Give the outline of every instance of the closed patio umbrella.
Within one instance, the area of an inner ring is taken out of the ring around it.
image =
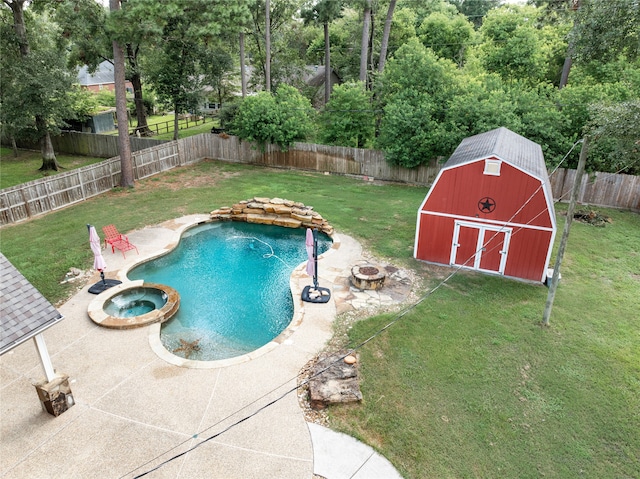
[[[93,268],[100,272],[101,280],[89,288],[89,292],[93,294],[98,294],[113,286],[121,283],[121,281],[109,279],[105,279],[104,272],[107,266],[101,251],[102,251],[99,237],[94,226],[90,225],[87,225],[89,232],[89,236],[90,246],[94,254],[94,261]]]
[[[316,231],[309,228],[307,228],[305,242],[305,247],[307,252],[308,258],[306,269],[307,274],[313,277],[313,287],[306,285],[302,292],[301,297],[303,301],[315,303],[325,303],[329,301],[331,296],[330,289],[318,286],[317,265],[317,242]]]
[[[307,252],[308,258],[306,269],[307,274],[315,278],[315,267],[314,244],[314,238],[313,231],[309,228],[307,228],[306,233],[305,247]]]

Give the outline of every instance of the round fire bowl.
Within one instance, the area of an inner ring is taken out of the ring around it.
[[[351,281],[354,287],[363,290],[376,290],[381,289],[384,285],[386,274],[383,268],[369,264],[357,265],[352,268],[351,273]]]

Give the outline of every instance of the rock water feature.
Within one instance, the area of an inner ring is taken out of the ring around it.
[[[280,198],[273,198],[255,197],[248,200],[241,201],[230,207],[226,206],[215,210],[210,213],[211,219],[241,221],[252,223],[272,225],[294,228],[314,228],[330,236],[333,234],[334,230],[325,219],[310,206],[306,206],[302,203]]]

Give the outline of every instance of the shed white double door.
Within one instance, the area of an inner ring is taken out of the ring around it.
[[[512,230],[508,228],[463,221],[455,221],[455,225],[451,251],[450,264],[457,265],[476,270],[503,274],[505,269],[507,259],[509,243]]]

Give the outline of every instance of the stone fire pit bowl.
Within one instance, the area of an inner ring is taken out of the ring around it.
[[[386,274],[384,268],[371,264],[355,265],[351,271],[351,281],[354,287],[363,290],[380,290],[384,285]]]

